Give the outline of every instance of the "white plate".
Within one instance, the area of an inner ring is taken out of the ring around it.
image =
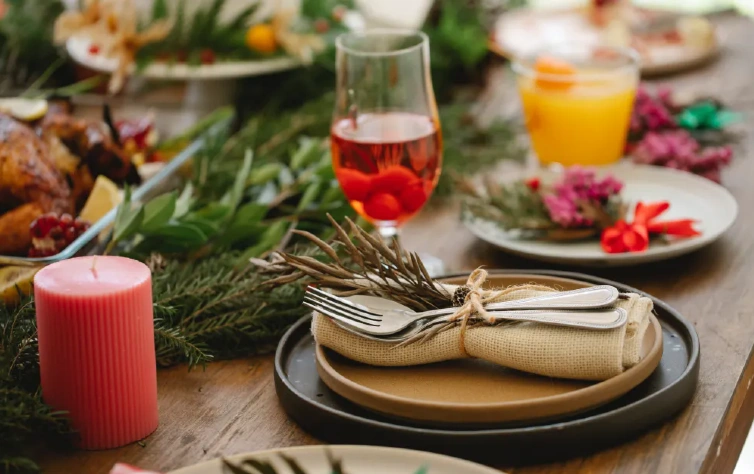
[[[311,446],[283,448],[231,456],[226,459],[237,462],[251,457],[255,459],[272,462],[280,474],[294,474],[277,455],[282,454],[297,461],[308,474],[331,474],[327,460],[327,450],[335,458],[343,461],[343,467],[346,472],[354,474],[414,474],[423,466],[428,467],[427,474],[505,474],[498,470],[464,460],[442,455],[405,449],[367,446],[330,445],[332,446]],[[168,474],[227,474],[228,470],[223,470],[221,461],[218,459],[172,471]]]
[[[534,9],[522,8],[503,13],[495,22],[493,38],[490,43],[490,49],[497,54],[511,58],[529,56],[549,46],[567,43],[590,44],[598,44],[603,41],[604,32],[592,24],[583,9],[560,9],[539,11]],[[640,56],[640,66],[642,74],[646,76],[664,74],[688,69],[708,61],[719,52],[718,42],[714,41],[710,44],[703,46],[684,44],[654,44]]]
[[[508,252],[542,261],[583,266],[627,266],[667,259],[694,251],[718,239],[735,221],[739,209],[736,200],[725,188],[709,180],[686,172],[654,166],[623,163],[600,169],[598,174],[611,173],[625,184],[622,194],[629,207],[629,220],[633,218],[632,213],[637,201],[649,202],[668,201],[671,207],[661,215],[661,219],[672,219],[689,218],[697,220],[696,228],[702,232],[701,236],[684,239],[675,239],[668,244],[654,240],[647,251],[638,253],[607,254],[602,250],[598,239],[566,243],[519,239],[514,234],[500,229],[494,222],[473,217],[464,217],[464,223],[476,236]],[[508,180],[522,179],[527,174],[509,175]],[[551,172],[545,172],[538,174],[547,180]]]
[[[152,79],[189,80],[228,79],[266,74],[294,68],[301,65],[300,61],[296,58],[285,56],[265,60],[249,61],[222,61],[214,64],[194,66],[183,64],[152,63],[139,73],[139,76]],[[102,72],[111,73],[117,69],[117,61],[113,58],[106,57],[101,54],[90,54],[89,49],[91,42],[88,37],[78,36],[71,38],[65,43],[69,54],[77,63],[94,70]]]

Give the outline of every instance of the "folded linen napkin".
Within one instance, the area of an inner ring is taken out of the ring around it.
[[[592,330],[555,326],[529,322],[498,326],[479,326],[467,328],[464,340],[465,354],[460,345],[461,328],[457,326],[440,333],[425,341],[396,347],[395,343],[375,341],[360,337],[339,327],[328,317],[315,313],[311,328],[316,341],[352,360],[375,366],[410,366],[468,357],[475,357],[518,370],[553,377],[586,380],[606,380],[621,373],[639,362],[641,346],[653,307],[651,299],[631,293],[627,299],[620,299],[616,305],[625,309],[628,314],[627,325],[611,330]],[[523,288],[503,295],[496,301],[506,301],[532,297],[554,292],[522,287]]]

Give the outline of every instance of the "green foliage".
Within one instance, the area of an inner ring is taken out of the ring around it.
[[[5,0],[6,11],[0,22],[0,74],[5,76],[4,87],[17,87],[26,84],[44,72],[48,67],[59,59],[59,54],[52,42],[52,36],[54,20],[63,10],[63,6],[60,0]],[[62,69],[58,71],[58,76],[69,77],[70,69]]]
[[[39,369],[34,306],[32,299],[25,299],[19,305],[12,308],[0,303],[0,472],[16,473],[37,472],[38,466],[24,455],[29,453],[29,446],[40,439],[55,435],[59,436],[68,433],[68,427],[63,413],[53,411],[42,401],[39,389]]]

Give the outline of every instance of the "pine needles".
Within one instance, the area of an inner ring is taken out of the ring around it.
[[[52,411],[42,400],[39,388],[39,368],[34,307],[32,299],[26,299],[13,309],[0,304],[0,472],[34,472],[39,469],[31,460],[22,456],[28,451],[27,447],[35,440],[48,435],[62,435],[69,432],[64,413]]]

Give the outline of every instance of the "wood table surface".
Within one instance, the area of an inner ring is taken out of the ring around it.
[[[655,295],[673,306],[694,323],[701,340],[701,369],[698,389],[692,401],[676,418],[632,441],[592,455],[552,464],[521,467],[509,467],[502,458],[497,466],[507,472],[533,474],[582,472],[595,473],[727,473],[733,470],[754,415],[754,399],[750,386],[754,373],[751,355],[754,338],[754,157],[751,152],[754,135],[748,134],[739,148],[734,162],[724,175],[724,183],[737,199],[741,209],[736,225],[718,242],[693,254],[664,262],[632,268],[586,270],[596,275],[620,281]],[[177,367],[158,371],[160,423],[158,430],[141,443],[112,450],[89,452],[43,452],[42,467],[48,473],[105,474],[118,461],[156,470],[167,471],[223,455],[288,446],[315,444],[319,441],[299,428],[284,412],[277,399],[273,383],[273,356],[260,356],[247,359],[213,363],[204,371]],[[754,124],[754,25],[746,18],[724,15],[714,19],[723,37],[724,52],[719,60],[696,71],[662,80],[684,90],[695,90],[715,94],[744,114],[747,129]],[[490,268],[534,268],[579,269],[548,265],[509,256],[476,239],[458,223],[458,210],[452,206],[426,210],[407,227],[404,238],[407,247],[442,257],[451,270],[470,269],[482,264]],[[491,103],[505,109],[499,99]]]

